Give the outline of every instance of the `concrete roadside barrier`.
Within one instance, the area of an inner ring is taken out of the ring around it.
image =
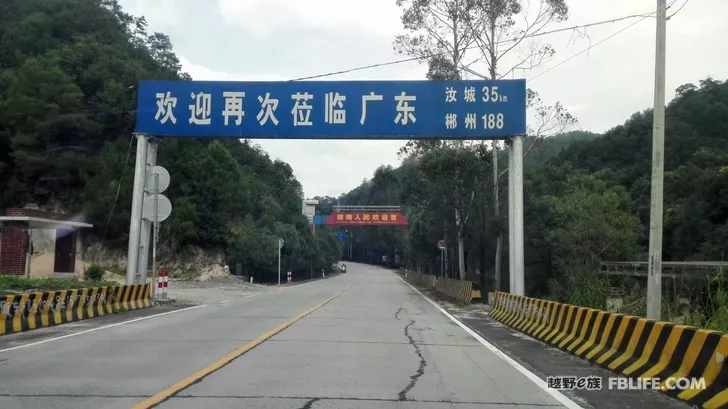
[[[471,281],[458,280],[450,278],[440,278],[435,285],[435,289],[441,293],[464,304],[469,304],[473,298],[472,285]]]
[[[490,316],[504,324],[546,343],[628,378],[636,380],[657,380],[661,383],[658,390],[693,406],[709,409],[728,407],[728,366],[725,361],[728,354],[728,335],[721,332],[593,309],[538,299],[498,292]],[[679,379],[700,380],[686,388],[674,388],[669,383]]]
[[[413,285],[417,285],[435,289],[438,292],[450,298],[462,303],[466,304],[470,303],[473,299],[478,299],[481,297],[480,292],[476,284],[470,281],[465,281],[442,277],[436,277],[432,275],[427,275],[409,270],[404,272],[405,280]]]
[[[483,301],[480,285],[478,282],[472,281],[471,284],[471,302],[475,300]]]
[[[151,284],[141,285],[89,288],[8,295],[0,297],[0,336],[87,319],[119,312],[151,307],[152,305],[150,298]]]

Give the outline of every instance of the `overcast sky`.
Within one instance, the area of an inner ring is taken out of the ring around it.
[[[147,17],[151,30],[169,34],[185,70],[198,80],[284,80],[342,70],[405,58],[393,51],[394,36],[401,33],[400,11],[392,0],[120,0],[126,12]],[[602,132],[625,121],[633,112],[651,107],[653,98],[655,18],[648,18],[570,61],[561,63],[639,19],[630,19],[590,28],[578,33],[572,31],[542,37],[556,49],[556,55],[544,65],[529,72],[518,72],[513,78],[524,78],[549,104],[560,100],[578,119],[582,130]],[[337,196],[356,187],[381,164],[399,165],[397,153],[402,141],[358,141],[260,140],[260,145],[274,158],[280,158],[291,165],[307,196],[324,195]],[[727,77],[728,57],[724,44],[728,36],[728,0],[689,0],[684,8],[668,22],[667,89],[669,101],[678,85],[694,83],[709,76],[722,81]],[[566,27],[654,11],[655,0],[567,0],[570,11],[568,21],[552,28]],[[426,66],[415,63],[405,63],[333,76],[330,80],[424,80]],[[676,0],[669,13],[676,11],[686,0]],[[480,73],[486,70],[476,64],[471,67]]]

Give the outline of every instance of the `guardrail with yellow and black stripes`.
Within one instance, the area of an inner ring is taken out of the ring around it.
[[[105,315],[123,311],[151,307],[152,303],[150,299],[150,285],[139,284],[118,286],[29,293],[14,295],[0,296],[0,336],[8,334],[26,331]]]
[[[443,277],[437,277],[430,275],[426,275],[418,272],[408,271],[405,274],[407,281],[414,285],[422,285],[429,288],[433,288],[442,294],[465,304],[469,304],[472,300],[481,298],[481,293],[477,286],[477,284],[471,281],[461,280]]]
[[[654,320],[510,294],[497,292],[494,307],[490,314],[493,318],[530,336],[624,376],[634,378],[667,380],[680,378],[703,379],[705,383],[700,387],[678,390],[674,388],[660,388],[664,393],[692,405],[709,409],[728,407],[728,366],[725,362],[728,351],[728,335],[721,332]]]
[[[471,302],[472,298],[472,281],[463,281],[450,278],[439,278],[435,284],[435,289],[439,292],[462,303],[467,304]]]

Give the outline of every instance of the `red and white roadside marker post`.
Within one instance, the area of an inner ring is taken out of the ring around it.
[[[167,300],[168,277],[168,271],[160,271],[157,284],[157,295],[159,299]]]
[[[287,272],[287,282],[290,284],[292,281],[292,273],[290,269]]]

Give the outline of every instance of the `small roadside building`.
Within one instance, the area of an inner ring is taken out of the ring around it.
[[[7,208],[0,218],[0,275],[19,275],[29,277],[47,277],[57,275],[79,275],[83,270],[77,268],[76,262],[78,254],[79,233],[81,229],[93,227],[76,215],[57,213],[41,210],[33,206],[24,208]],[[36,242],[45,244],[41,252],[34,248]],[[43,262],[32,265],[35,256],[43,258]]]

